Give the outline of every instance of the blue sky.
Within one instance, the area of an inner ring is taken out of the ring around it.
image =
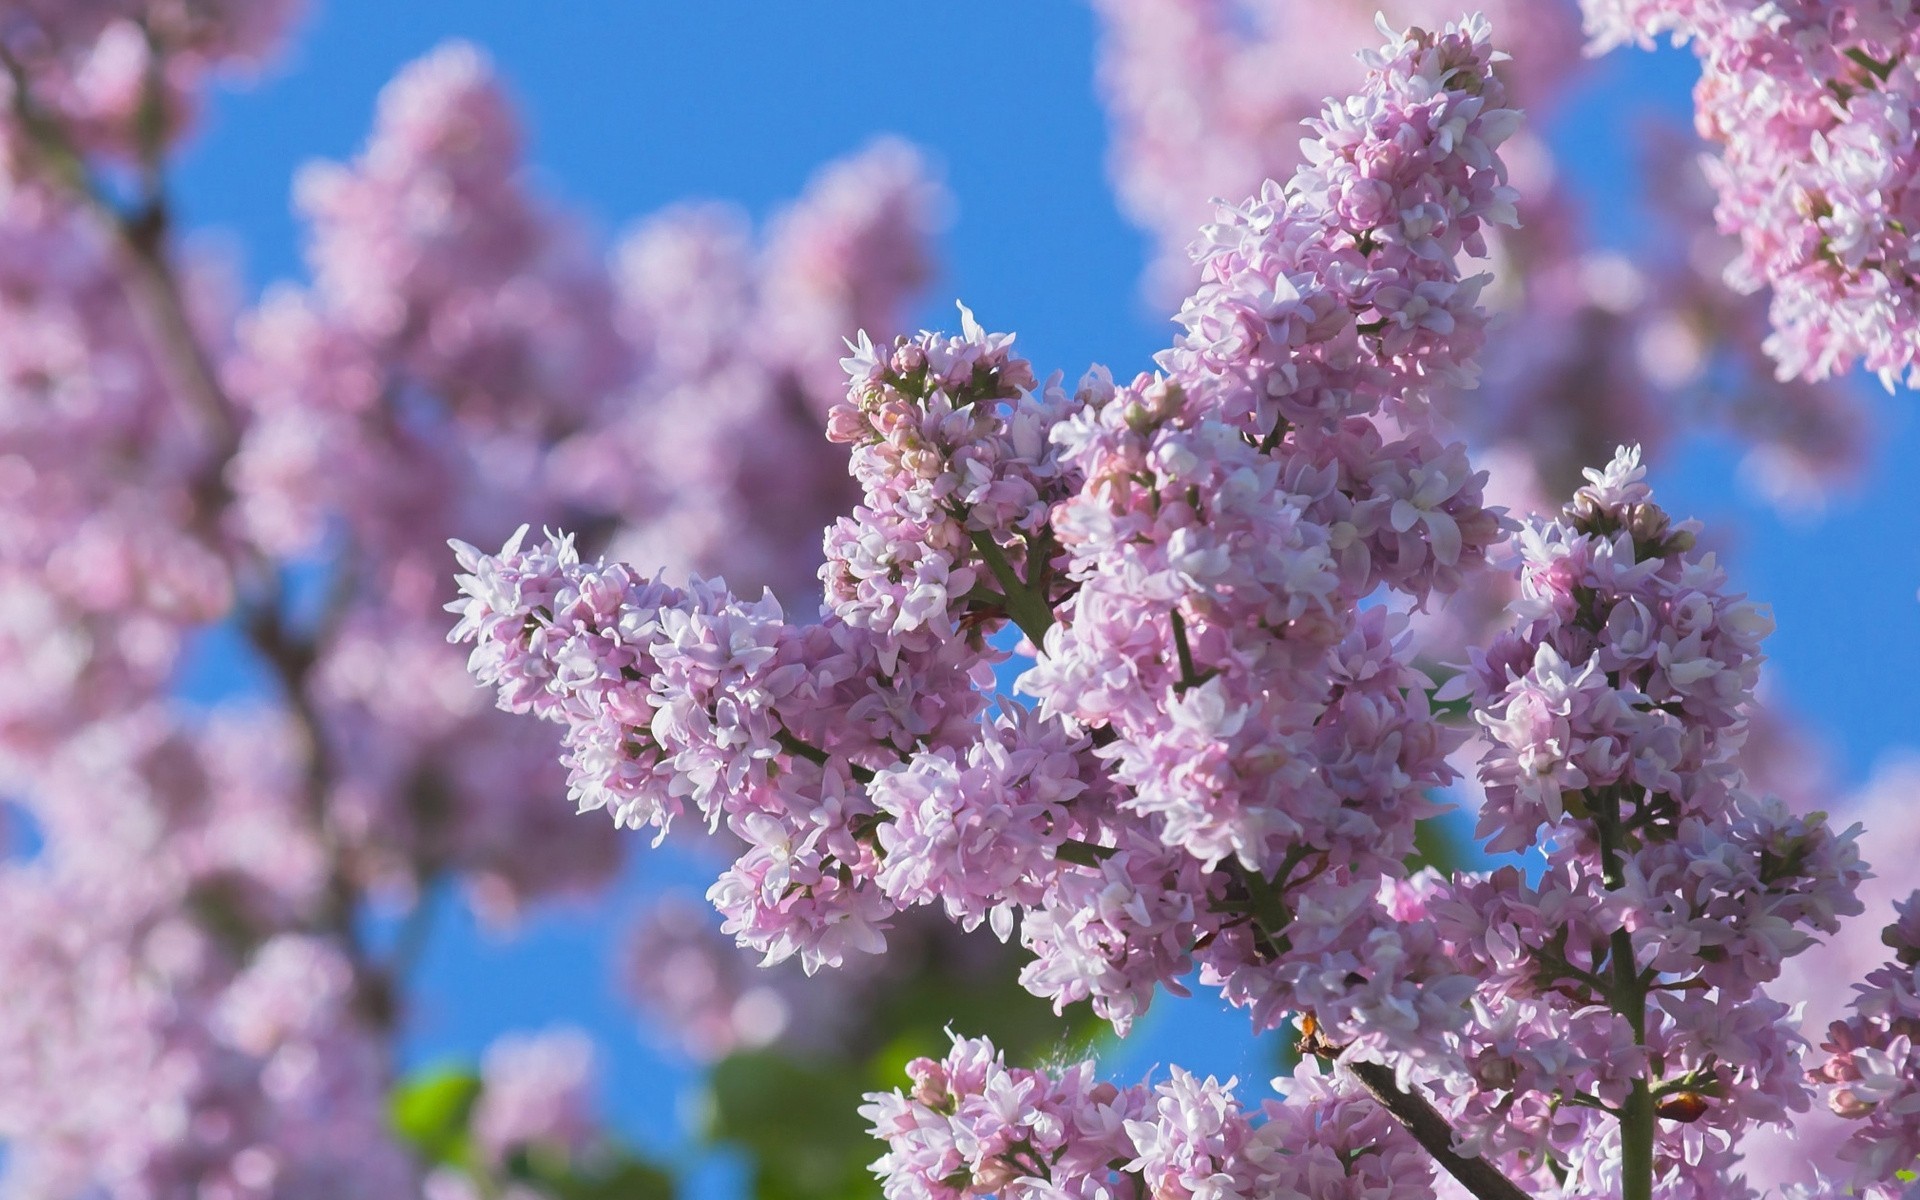
[[[402,64],[456,35],[484,46],[520,102],[542,185],[606,236],[660,206],[697,197],[734,200],[761,216],[797,192],[815,167],[883,132],[900,133],[933,152],[957,201],[925,321],[950,324],[952,297],[963,297],[989,327],[1015,330],[1038,366],[1076,373],[1092,360],[1129,375],[1166,341],[1165,321],[1146,312],[1136,286],[1146,242],[1118,216],[1104,176],[1105,130],[1093,89],[1091,14],[1072,0],[980,0],[961,7],[862,2],[734,5],[522,0],[333,0],[312,14],[291,58],[250,89],[217,98],[176,179],[187,221],[243,247],[251,285],[299,275],[298,231],[287,206],[292,172],[309,157],[346,158],[364,137],[379,86]],[[1729,562],[1740,585],[1773,605],[1780,628],[1771,645],[1776,683],[1833,749],[1841,776],[1853,783],[1914,738],[1916,676],[1920,674],[1920,514],[1900,465],[1920,455],[1909,392],[1884,400],[1877,456],[1855,492],[1814,523],[1783,522],[1737,492],[1730,448],[1696,444],[1655,472],[1668,507],[1730,529]],[[609,1102],[622,1122],[658,1141],[672,1136],[687,1068],[648,1051],[610,991],[601,956],[612,917],[561,909],[538,918],[518,942],[504,943],[447,916],[422,970],[423,1001],[411,1051],[417,1056],[475,1052],[496,1032],[568,1019],[605,1034],[611,1051]],[[1597,236],[1630,243],[1638,224],[1632,206],[1605,199],[1632,189],[1634,114],[1685,109],[1693,71],[1690,57],[1621,53],[1597,66],[1592,84],[1553,124],[1567,171],[1586,191]],[[1172,1058],[1204,1070],[1263,1080],[1265,1066],[1243,1048],[1244,1019],[1195,1002],[1164,1007],[1122,1059],[1135,1070]],[[686,865],[644,855],[624,896],[695,882]]]

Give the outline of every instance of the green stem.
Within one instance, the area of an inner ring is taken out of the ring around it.
[[[1391,1068],[1379,1063],[1361,1062],[1349,1064],[1352,1074],[1378,1103],[1401,1124],[1443,1169],[1479,1200],[1528,1200],[1526,1194],[1485,1158],[1464,1156],[1454,1149],[1455,1132],[1440,1112],[1420,1092],[1401,1089]]]
[[[1644,1072],[1633,1081],[1632,1088],[1619,1113],[1622,1141],[1622,1200],[1651,1200],[1654,1170],[1655,1110],[1650,1082]],[[1635,964],[1631,935],[1623,928],[1612,931],[1609,944],[1613,985],[1610,998],[1613,1009],[1628,1020],[1637,1046],[1646,1046],[1646,1016],[1648,987]],[[1604,884],[1611,891],[1624,886],[1620,796],[1610,788],[1592,805],[1601,851]]]
[[[1199,685],[1201,680],[1196,670],[1188,639],[1186,624],[1178,607],[1170,611],[1172,630],[1174,635],[1181,678],[1175,691],[1183,692]]]
[[[1283,417],[1277,417],[1274,426],[1259,445],[1259,451],[1264,454],[1272,452],[1291,429],[1290,421]]]
[[[1118,852],[1113,848],[1075,839],[1067,839],[1056,849],[1055,856],[1057,860],[1096,869],[1102,862],[1113,857]]]
[[[1654,1170],[1655,1111],[1649,1081],[1644,1072],[1634,1080],[1629,1094],[1619,1113],[1622,1130],[1622,1200],[1651,1200]],[[1633,967],[1631,937],[1625,930],[1615,930],[1611,950],[1617,964],[1625,963],[1623,971],[1616,965],[1616,975],[1622,995],[1615,997],[1616,1010],[1623,1010],[1631,1025],[1637,1047],[1646,1045],[1646,995]]]
[[[831,760],[829,753],[799,738],[783,728],[776,733],[776,739],[782,749],[793,755],[823,767],[828,765]],[[849,762],[848,771],[855,780],[862,783],[871,782],[875,773],[869,768]]]
[[[1001,588],[1005,596],[1007,614],[1037,648],[1054,621],[1051,606],[1021,579],[1001,548],[987,532],[975,530],[970,533],[973,545]]]
[[[1883,83],[1888,81],[1899,60],[1896,56],[1883,61],[1874,59],[1862,49],[1856,47],[1846,51],[1845,56],[1865,69]]]

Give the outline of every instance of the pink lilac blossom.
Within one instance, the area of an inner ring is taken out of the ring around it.
[[[1740,238],[1740,255],[1728,266],[1727,279],[1744,293],[1770,289],[1773,333],[1766,343],[1784,378],[1825,379],[1864,364],[1888,385],[1918,380],[1913,233],[1920,188],[1916,183],[1915,100],[1920,93],[1913,14],[1905,0],[1768,3],[1739,0],[1712,3],[1586,0],[1587,28],[1598,49],[1668,37],[1691,46],[1702,65],[1695,96],[1697,128],[1719,151],[1706,165],[1719,196],[1715,215],[1721,229]]]
[[[747,844],[709,894],[743,945],[814,968],[878,948],[897,909],[938,899],[962,925],[988,924],[1036,953],[1025,982],[1060,1005],[1085,998],[1120,1028],[1197,962],[1263,1029],[1306,1006],[1365,1055],[1393,1036],[1427,1048],[1463,1016],[1465,990],[1430,937],[1397,928],[1391,886],[1450,749],[1392,614],[1357,604],[1383,585],[1417,603],[1455,588],[1503,531],[1461,449],[1424,428],[1430,385],[1469,378],[1481,315],[1457,260],[1513,210],[1495,149],[1512,130],[1482,23],[1398,38],[1377,56],[1364,94],[1327,110],[1313,164],[1253,205],[1225,212],[1165,376],[1118,389],[1096,371],[1069,397],[964,313],[962,334],[853,342],[850,399],[828,415],[829,436],[850,445],[864,503],[829,531],[825,621],[796,627],[771,599],[749,602],[709,582],[678,588],[613,563],[585,564],[563,536],[485,556],[462,544],[458,640],[475,643],[470,667],[506,707],[563,723],[577,801],[661,830],[690,807]],[[992,629],[1013,622],[1042,656],[1027,682],[1042,708],[983,727]],[[1209,791],[1237,778],[1247,792],[1216,804]]]
[[[4,863],[8,1019],[0,1024],[0,1123],[9,1181],[31,1195],[394,1195],[417,1190],[413,1164],[390,1140],[384,1110],[405,953],[376,961],[354,932],[370,897],[417,907],[425,891],[457,883],[484,917],[506,922],[529,902],[599,886],[625,847],[548,800],[563,784],[551,731],[489,710],[440,636],[445,536],[502,537],[522,514],[580,514],[600,539],[666,530],[643,500],[568,490],[568,442],[616,427],[644,440],[673,425],[661,370],[684,329],[633,325],[628,296],[658,282],[649,267],[618,280],[584,238],[528,186],[513,109],[480,52],[456,43],[405,69],[382,95],[372,135],[354,160],[303,171],[295,201],[307,224],[311,284],[278,286],[242,312],[211,265],[178,251],[165,200],[164,161],[210,72],[263,59],[293,15],[291,3],[8,4],[0,22],[9,93],[0,209],[0,304],[11,332],[0,352],[0,494],[14,501],[0,550],[0,771],[47,843],[29,864]],[[825,413],[838,338],[862,322],[884,328],[928,269],[924,234],[936,199],[913,152],[891,143],[833,171],[778,227],[756,276],[787,321],[778,345],[752,356],[763,407]],[[225,703],[204,715],[166,697],[188,644],[209,625],[241,642],[265,680],[252,715]],[[730,478],[710,490],[784,556],[734,559],[787,589],[812,576],[821,555],[772,529],[793,507]],[[892,675],[836,709],[885,737],[925,713],[899,709]],[[797,460],[833,464],[837,452],[817,443],[792,451]]]
[[[1201,288],[1181,312],[1188,332],[1162,362],[1166,377],[1086,389],[1087,402],[1055,437],[1086,483],[1054,512],[1074,591],[1022,685],[1050,712],[1110,731],[1104,747],[1129,810],[1164,847],[1183,850],[1207,870],[1200,884],[1175,882],[1188,868],[1120,841],[1106,873],[1123,861],[1143,895],[1185,895],[1185,907],[1160,905],[1128,974],[1101,985],[1095,1008],[1131,1016],[1143,993],[1185,971],[1190,947],[1204,945],[1203,974],[1265,1027],[1307,1006],[1350,1041],[1383,1009],[1345,1002],[1343,980],[1357,975],[1389,993],[1422,978],[1432,1002],[1407,1009],[1442,1023],[1459,990],[1427,975],[1432,955],[1406,954],[1403,975],[1357,970],[1393,941],[1368,876],[1397,875],[1417,819],[1433,811],[1423,791],[1447,780],[1450,739],[1433,720],[1393,618],[1383,610],[1357,614],[1357,601],[1384,585],[1416,601],[1454,589],[1502,530],[1461,450],[1424,431],[1428,387],[1471,377],[1480,280],[1462,278],[1456,258],[1483,248],[1481,226],[1512,219],[1495,149],[1514,126],[1487,63],[1484,25],[1394,43],[1374,59],[1366,93],[1328,109],[1300,174],[1207,231]],[[1053,935],[1054,919],[1034,981],[1054,980],[1046,959],[1076,944],[1117,962],[1116,948]],[[1389,412],[1404,432],[1390,442],[1372,416]]]
[[[637,380],[590,424],[559,443],[548,465],[549,482],[572,507],[646,515],[616,532],[608,545],[623,558],[660,563],[675,572],[721,575],[738,584],[768,587],[795,606],[811,590],[820,559],[818,530],[854,500],[839,454],[818,439],[819,422],[845,392],[836,348],[861,328],[883,333],[898,327],[905,304],[934,273],[928,245],[945,198],[919,153],[902,142],[884,139],[819,171],[800,198],[773,218],[757,248],[743,215],[718,205],[672,209],[637,226],[614,257],[620,326],[642,361]],[[742,327],[762,332],[742,340]]]
[[[1788,959],[1859,911],[1857,828],[1837,834],[1819,814],[1797,818],[1781,802],[1751,797],[1736,764],[1769,619],[1726,588],[1713,554],[1695,549],[1695,527],[1671,522],[1652,500],[1637,453],[1624,450],[1553,520],[1537,520],[1521,532],[1521,593],[1511,609],[1516,626],[1473,657],[1475,716],[1489,734],[1479,832],[1495,849],[1545,848],[1546,871],[1535,881],[1511,867],[1460,883],[1429,906],[1435,923],[1478,982],[1474,1020],[1462,1034],[1460,1055],[1470,1070],[1453,1083],[1452,1116],[1486,1152],[1508,1155],[1531,1176],[1556,1162],[1567,1194],[1608,1194],[1636,1122],[1656,1179],[1680,1195],[1701,1172],[1731,1170],[1740,1135],[1753,1125],[1781,1125],[1806,1107],[1793,1010],[1767,993]],[[1610,1110],[1599,1130],[1590,1116],[1556,1111],[1555,1097]],[[1686,1096],[1685,1120],[1654,1121],[1661,1098]]]
[[[1920,1059],[1916,1059],[1912,1040],[1920,1033],[1920,892],[1896,905],[1897,919],[1883,931],[1882,940],[1893,956],[1859,983],[1850,1018],[1832,1024],[1821,1047],[1832,1056],[1808,1074],[1812,1081],[1830,1086],[1826,1100],[1834,1113],[1857,1124],[1837,1156],[1851,1167],[1851,1182],[1863,1195],[1901,1195],[1920,1159]]]
[[[248,319],[226,378],[252,417],[234,471],[249,533],[276,555],[323,550],[346,560],[336,571],[351,594],[314,669],[315,691],[340,763],[329,808],[360,854],[359,872],[372,885],[407,888],[427,866],[464,872],[477,902],[504,917],[531,896],[592,886],[617,864],[619,845],[536,801],[555,786],[551,737],[480,708],[429,629],[442,581],[418,556],[452,531],[504,531],[508,512],[573,513],[602,541],[651,540],[699,563],[740,567],[788,590],[818,562],[818,550],[794,549],[781,523],[809,510],[782,496],[757,497],[745,482],[780,472],[709,473],[703,493],[677,489],[694,512],[723,516],[728,536],[701,541],[650,493],[598,488],[583,454],[634,441],[661,447],[684,388],[763,390],[759,407],[692,433],[704,448],[675,443],[670,457],[682,468],[738,445],[770,443],[747,433],[769,409],[826,407],[806,393],[833,357],[789,344],[747,363],[708,337],[715,359],[688,361],[701,308],[719,306],[708,334],[736,321],[728,276],[687,276],[656,256],[633,252],[617,281],[525,186],[511,107],[478,51],[456,43],[407,68],[383,94],[373,136],[353,164],[309,167],[300,180],[299,201],[311,224],[312,288],[276,290]],[[749,268],[740,286],[764,286],[787,320],[850,332],[854,318],[885,322],[927,270],[924,237],[931,192],[914,152],[891,142],[834,169],[778,224],[757,282]],[[789,466],[832,462],[830,448],[794,449]],[[568,757],[599,762],[607,747],[583,736]],[[745,544],[760,536],[784,556],[758,555]]]
[[[91,0],[15,0],[0,17],[0,48],[4,48],[9,105],[24,93],[30,104],[87,152],[137,161],[180,135],[194,117],[200,92],[211,75],[255,70],[276,51],[304,7],[296,0]],[[27,131],[15,126],[5,131],[10,144]]]
[[[412,1164],[385,1133],[387,1067],[363,972],[332,937],[299,933],[327,904],[325,855],[286,798],[298,785],[291,745],[272,721],[218,727],[202,740],[152,712],[90,729],[58,755],[34,801],[46,842],[34,858],[0,865],[9,920],[0,935],[0,965],[8,981],[0,1030],[0,1135],[9,1147],[7,1183],[29,1194],[127,1197],[403,1196],[411,1188]]]
[[[1349,1080],[1300,1067],[1286,1090],[1288,1100],[1248,1111],[1233,1095],[1234,1081],[1201,1080],[1175,1067],[1164,1083],[1121,1088],[1098,1078],[1090,1060],[1054,1071],[1009,1067],[989,1041],[957,1037],[944,1060],[917,1059],[908,1066],[909,1090],[870,1094],[861,1112],[888,1150],[873,1166],[888,1200],[953,1200],[990,1194],[1013,1198],[1138,1194],[1177,1200],[1250,1200],[1264,1196],[1310,1196],[1332,1200],[1410,1200],[1433,1195],[1432,1166],[1419,1146]]]
[[[1912,816],[1920,779],[1911,760],[1897,759],[1881,767],[1862,788],[1836,807],[1836,817],[1865,824],[1859,842],[1862,854],[1875,871],[1859,888],[1858,897],[1867,915],[1845,923],[1838,933],[1791,961],[1776,991],[1801,1008],[1800,1032],[1811,1046],[1821,1045],[1833,1023],[1848,1016],[1863,979],[1883,965],[1889,954],[1878,919],[1893,912],[1910,888],[1911,876],[1901,869],[1920,849]],[[1838,1153],[1859,1126],[1819,1103],[1796,1120],[1792,1138],[1757,1139],[1746,1151],[1754,1179],[1784,1187],[1809,1182],[1814,1172],[1827,1179],[1844,1180],[1852,1176],[1852,1167]]]
[[[1465,264],[1516,211],[1499,149],[1515,128],[1483,20],[1391,37],[1356,95],[1327,105],[1293,180],[1222,214],[1196,251],[1202,276],[1159,372],[1120,386],[1095,369],[1069,394],[963,311],[961,334],[851,341],[849,399],[826,414],[829,436],[849,446],[862,502],[828,531],[824,618],[796,625],[778,601],[581,558],[570,536],[512,537],[497,556],[459,542],[458,640],[502,707],[562,724],[576,800],[662,834],[681,815],[726,828],[744,847],[708,894],[740,945],[811,970],[880,951],[900,909],[939,901],[956,923],[1022,939],[1027,987],[1061,1006],[1084,999],[1120,1030],[1192,972],[1270,1030],[1293,1016],[1336,1082],[1255,1124],[1210,1080],[1119,1090],[1083,1066],[1056,1073],[1008,1067],[984,1041],[911,1067],[912,1090],[869,1097],[888,1197],[1111,1193],[1125,1175],[1164,1195],[1360,1194],[1431,1178],[1414,1139],[1463,1179],[1489,1168],[1568,1196],[1750,1195],[1736,1173],[1741,1136],[1808,1106],[1793,1009],[1768,993],[1786,961],[1859,908],[1857,835],[1752,794],[1737,767],[1769,620],[1653,501],[1636,451],[1622,450],[1555,516],[1523,527],[1514,621],[1459,679],[1484,736],[1482,831],[1497,849],[1535,852],[1544,869],[1443,878],[1405,865],[1457,740],[1438,719],[1397,610],[1446,602],[1512,527],[1485,499],[1485,477],[1434,421],[1436,396],[1474,380],[1488,319]],[[988,717],[996,631],[1021,632],[1035,710]]]
[[[209,431],[181,418],[163,365],[144,337],[141,315],[128,299],[113,235],[34,181],[10,176],[0,183],[0,306],[11,334],[0,351],[0,481],[12,514],[0,539],[0,671],[0,733],[7,757],[33,758],[90,718],[137,708],[163,691],[189,628],[219,616],[233,604],[233,568],[206,499],[220,465]]]
[[[1816,507],[1865,455],[1865,413],[1848,389],[1834,384],[1775,381],[1759,347],[1768,329],[1764,300],[1736,295],[1720,280],[1733,249],[1710,228],[1711,193],[1678,138],[1654,129],[1644,175],[1656,183],[1652,235],[1628,257],[1590,245],[1548,145],[1522,131],[1505,154],[1523,196],[1520,228],[1492,231],[1491,243],[1499,280],[1485,298],[1497,318],[1478,389],[1442,389],[1441,410],[1477,444],[1525,459],[1556,493],[1577,485],[1579,469],[1629,442],[1655,452],[1693,427],[1721,427],[1751,446],[1742,474],[1760,494],[1789,511]],[[1322,96],[1358,82],[1353,66],[1323,47],[1361,43],[1379,4],[1288,0],[1103,0],[1100,72],[1112,133],[1111,170],[1129,215],[1155,236],[1160,254],[1149,276],[1154,296],[1180,296],[1194,277],[1186,247],[1215,197],[1243,195],[1293,171],[1300,161],[1298,126],[1317,110]],[[1510,92],[1535,118],[1553,109],[1581,80],[1576,4],[1558,1],[1487,7],[1513,58],[1502,70]],[[1418,0],[1384,5],[1389,20],[1424,22],[1452,17],[1455,9]]]

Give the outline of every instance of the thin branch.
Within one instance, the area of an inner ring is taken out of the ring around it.
[[[974,546],[1005,594],[1007,601],[1007,614],[1037,647],[1042,643],[1047,630],[1053,623],[1052,607],[1022,580],[991,535],[977,530],[970,533]]]
[[[1423,1096],[1400,1088],[1391,1069],[1379,1063],[1348,1063],[1349,1069],[1373,1098],[1400,1123],[1443,1169],[1479,1200],[1530,1200],[1529,1196],[1483,1157],[1464,1157],[1454,1149],[1453,1129],[1443,1115]]]
[[[193,325],[167,254],[169,215],[157,174],[149,171],[146,202],[136,213],[124,213],[105,196],[63,129],[34,105],[27,73],[17,59],[0,48],[0,64],[11,79],[15,115],[45,162],[50,181],[67,192],[104,225],[123,254],[132,310],[154,353],[213,439],[214,484],[222,486],[219,476],[238,447],[240,425]]]

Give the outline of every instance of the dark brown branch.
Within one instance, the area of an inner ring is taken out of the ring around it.
[[[1444,1170],[1480,1200],[1530,1200],[1527,1194],[1509,1180],[1484,1157],[1464,1157],[1454,1149],[1453,1129],[1442,1114],[1423,1096],[1401,1089],[1391,1068],[1371,1062],[1348,1064],[1354,1075],[1373,1098],[1385,1108],[1427,1151]]]

